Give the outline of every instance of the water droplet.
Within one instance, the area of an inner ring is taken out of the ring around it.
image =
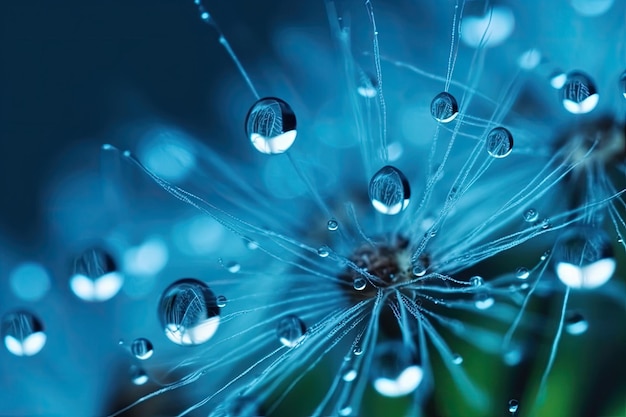
[[[259,152],[267,154],[278,154],[283,153],[291,147],[297,136],[295,115],[289,104],[279,98],[269,97],[258,100],[250,109],[246,117],[245,125],[246,127],[246,134],[251,141],[253,145]]]
[[[550,79],[550,85],[555,89],[559,90],[564,86],[566,81],[567,81],[567,74],[560,70],[556,70],[551,74]]]
[[[626,99],[626,71],[624,71],[621,75],[619,81],[619,87],[620,91],[625,99]]]
[[[480,293],[475,296],[475,300],[474,303],[477,309],[481,310],[485,310],[493,306],[495,302],[494,298],[492,297],[487,293]]]
[[[110,299],[118,293],[123,283],[123,276],[119,271],[112,257],[106,252],[99,248],[91,248],[82,253],[74,262],[74,273],[70,279],[70,286],[74,294],[85,301],[105,301]]]
[[[258,249],[259,245],[258,242],[255,241],[250,239],[245,239],[246,243],[246,247],[250,250],[254,250]]]
[[[417,261],[413,264],[412,273],[415,277],[421,277],[425,275],[427,270],[426,266],[420,261]]]
[[[355,380],[358,375],[357,371],[353,369],[349,369],[343,376],[343,380],[347,382],[351,382]]]
[[[335,231],[337,230],[339,225],[336,219],[329,219],[327,223],[327,229],[330,231]]]
[[[226,265],[227,270],[231,273],[236,273],[240,271],[241,269],[241,265],[238,263],[234,261],[230,261],[232,262],[228,262]]]
[[[363,352],[362,348],[359,346],[355,346],[353,350],[353,354],[356,356],[360,356]]]
[[[432,117],[439,122],[444,123],[449,123],[457,117],[458,113],[458,104],[454,96],[447,92],[441,92],[432,99],[430,109]]]
[[[528,269],[524,267],[519,267],[516,271],[516,277],[519,279],[525,280],[526,279],[530,276],[530,273]]]
[[[375,173],[371,179],[368,187],[370,201],[375,209],[382,214],[395,215],[406,209],[410,200],[410,186],[408,181],[402,172],[396,168],[391,166],[385,166]]]
[[[515,16],[510,8],[503,6],[496,6],[486,9],[484,15],[480,16],[472,15],[468,13],[463,16],[463,24],[460,25],[460,35],[461,41],[470,46],[475,48],[490,47],[497,46],[506,40],[511,34],[515,26]]]
[[[522,53],[518,59],[518,64],[522,69],[527,70],[531,70],[535,68],[540,64],[541,60],[541,53],[538,49],[532,48]]]
[[[521,362],[522,358],[522,350],[518,347],[513,347],[504,352],[503,356],[503,360],[506,365],[511,366],[515,366],[519,364]]]
[[[288,315],[280,319],[277,328],[277,335],[280,342],[285,346],[291,348],[299,344],[304,339],[306,331],[306,326],[296,315]]]
[[[519,407],[519,403],[518,400],[514,399],[510,399],[508,403],[508,411],[511,413],[515,413],[517,412]]]
[[[144,338],[136,338],[132,343],[131,348],[131,352],[136,358],[141,360],[145,360],[151,357],[154,352],[152,343],[148,340]]]
[[[10,286],[16,296],[27,301],[38,301],[47,293],[50,288],[50,276],[44,267],[38,263],[30,262],[24,262],[11,271],[10,276]]]
[[[207,21],[210,19],[210,14],[207,12],[202,12],[201,15],[201,19]]]
[[[578,335],[582,334],[586,332],[588,328],[588,323],[585,319],[583,315],[578,312],[567,312],[565,319],[565,328],[568,333],[572,335]]]
[[[400,397],[411,393],[418,387],[423,378],[423,370],[416,362],[404,344],[398,341],[387,341],[377,345],[375,349],[370,370],[370,376],[374,389],[381,395],[389,397]]]
[[[552,227],[550,219],[546,218],[542,220],[541,227],[544,230],[546,230]]]
[[[215,334],[220,322],[220,312],[215,295],[206,283],[192,278],[185,278],[174,283],[165,290],[160,300],[158,314],[167,337],[173,342],[180,345],[198,345],[206,342]]]
[[[358,82],[357,92],[364,98],[372,98],[376,97],[377,93],[378,82],[376,78],[365,73],[366,72],[361,72]]]
[[[352,412],[352,407],[348,406],[344,407],[341,407],[338,412],[339,412],[339,415],[344,416],[349,416]]]
[[[514,143],[512,134],[506,128],[500,127],[496,127],[490,131],[486,139],[486,148],[489,155],[495,158],[506,158],[512,151]]]
[[[472,287],[479,287],[483,285],[484,283],[484,281],[482,277],[478,276],[474,276],[470,278],[469,282]]]
[[[132,383],[136,385],[144,385],[148,380],[149,379],[147,373],[141,368],[140,367],[132,366],[130,371]]]
[[[540,259],[541,261],[545,261],[551,254],[551,250],[547,250],[541,255]]]
[[[330,248],[326,246],[321,246],[317,251],[318,256],[325,258],[329,256],[330,252]]]
[[[598,16],[603,14],[609,10],[613,4],[615,0],[569,0],[572,7],[579,15],[587,17]]]
[[[455,365],[459,365],[463,363],[463,357],[459,354],[453,354],[453,358],[452,360]]]
[[[363,277],[358,277],[354,279],[353,284],[353,288],[358,291],[361,291],[366,288],[367,282]]]
[[[25,311],[18,311],[3,315],[1,327],[1,336],[8,351],[17,356],[32,356],[38,353],[44,347],[47,338],[42,323],[37,317],[30,313]]]
[[[539,213],[536,209],[532,208],[530,208],[525,211],[523,215],[524,221],[531,223],[537,221],[539,217]]]
[[[226,307],[227,302],[227,298],[223,295],[219,295],[218,297],[217,295],[216,303],[219,308],[223,308]]]
[[[587,75],[581,72],[574,71],[568,74],[565,82],[561,90],[562,104],[566,110],[573,114],[584,114],[590,112],[595,108],[599,100],[599,95],[593,82]]]
[[[616,267],[613,250],[610,240],[604,231],[589,227],[580,227],[565,232],[560,236],[555,245],[553,258],[557,276],[564,284],[572,288],[592,289],[604,285],[614,274]]]

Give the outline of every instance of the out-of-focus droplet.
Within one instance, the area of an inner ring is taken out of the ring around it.
[[[614,0],[569,0],[572,7],[579,15],[587,17],[599,16],[605,13],[610,9],[614,2]]]
[[[589,76],[581,72],[574,71],[567,74],[567,78],[561,90],[562,104],[566,110],[573,114],[583,114],[588,113],[594,109],[597,105],[599,100],[599,96],[594,83]]]
[[[482,277],[478,276],[472,276],[469,281],[470,285],[473,287],[479,287],[483,285],[484,283],[484,281]]]
[[[375,209],[382,214],[395,215],[406,209],[410,200],[410,186],[408,180],[401,171],[394,167],[390,166],[385,166],[375,173],[371,179],[368,187],[370,201]]]
[[[187,278],[177,281],[164,290],[159,303],[158,314],[163,328],[168,339],[179,345],[197,345],[207,342],[217,331],[220,321],[220,312],[215,295],[208,285],[201,281],[191,278]]]
[[[225,265],[227,270],[231,273],[238,273],[241,269],[241,265],[238,263],[234,261],[230,261]]]
[[[358,373],[356,370],[352,369],[350,369],[343,375],[342,379],[347,382],[351,382],[355,380],[358,375]]]
[[[532,208],[528,208],[523,214],[524,221],[531,223],[537,221],[539,217],[539,213],[536,209]]]
[[[296,346],[304,339],[306,331],[306,326],[296,315],[287,315],[279,320],[276,332],[279,340],[284,346],[291,348]]]
[[[519,403],[518,400],[514,399],[510,399],[508,403],[508,411],[511,413],[515,413],[517,412],[519,407]]]
[[[223,295],[218,295],[216,301],[217,305],[219,308],[223,308],[226,307],[227,303],[227,298]]]
[[[357,82],[358,83],[357,87],[357,91],[362,97],[367,98],[372,98],[376,97],[378,90],[378,83],[376,78],[372,76],[367,75],[365,72],[361,72],[359,79]]]
[[[512,151],[514,143],[512,134],[506,129],[502,127],[496,127],[490,131],[486,139],[486,148],[489,155],[495,158],[506,158]]]
[[[436,95],[431,102],[430,111],[433,118],[439,122],[444,123],[448,123],[452,121],[457,117],[459,109],[458,108],[458,104],[454,96],[449,93],[444,91]]]
[[[624,71],[621,75],[619,81],[619,89],[625,100],[626,98],[626,71]]]
[[[541,61],[541,52],[537,49],[533,48],[528,50],[521,54],[517,61],[519,66],[523,69],[528,71],[533,69],[537,67]]]
[[[524,267],[519,267],[516,271],[516,277],[519,279],[525,280],[526,279],[530,276],[530,273],[528,269]]]
[[[555,89],[560,90],[565,84],[567,80],[567,74],[564,72],[560,70],[554,70],[550,76],[550,85]]]
[[[147,381],[148,383],[149,378],[146,372],[141,368],[136,366],[132,366],[130,370],[131,378],[132,383],[136,385],[144,385]]]
[[[452,360],[455,365],[459,365],[463,363],[463,357],[459,354],[453,354],[453,358]]]
[[[270,154],[278,154],[286,152],[293,144],[297,136],[296,125],[296,117],[291,107],[284,101],[278,98],[272,97],[267,97],[259,100],[252,106],[247,115],[245,123],[246,129],[246,134],[255,148],[261,153]]]
[[[47,293],[50,288],[50,278],[48,273],[44,267],[37,263],[31,262],[26,262],[17,266],[10,274],[10,286],[16,296],[23,300],[30,301],[38,301]]]
[[[493,306],[495,302],[494,298],[489,295],[488,293],[484,292],[485,293],[480,293],[475,296],[474,305],[475,303],[476,308],[480,310],[484,310],[488,309]]]
[[[609,238],[603,230],[589,227],[578,227],[562,234],[556,242],[553,255],[553,260],[557,276],[563,283],[571,288],[580,289],[593,289],[604,285],[614,274],[616,267],[613,249]]]
[[[515,16],[510,8],[503,6],[495,6],[488,9],[483,16],[470,16],[472,15],[463,16],[463,21],[461,27],[461,40],[466,44],[474,48],[483,47],[493,47],[498,45],[505,41],[511,34],[515,26]]]
[[[370,370],[370,379],[375,390],[380,394],[387,397],[398,397],[407,395],[414,391],[420,384],[424,375],[423,370],[411,356],[410,352],[402,342],[394,341],[388,341],[377,345],[375,349]]]
[[[23,311],[17,311],[3,315],[1,326],[1,336],[8,351],[17,356],[32,356],[41,351],[45,344],[47,339],[42,323],[36,316],[29,312]]]
[[[137,338],[132,342],[131,347],[131,352],[136,358],[141,360],[145,360],[151,357],[154,352],[152,343],[148,339],[142,338]]]
[[[589,327],[587,322],[583,315],[578,312],[575,311],[571,312],[567,312],[565,318],[565,328],[568,333],[572,335],[579,335],[585,333]]]
[[[123,283],[123,277],[118,268],[111,255],[99,248],[92,248],[87,250],[75,259],[74,264],[74,273],[70,279],[70,286],[74,294],[85,301],[105,301],[110,299],[118,293]]]

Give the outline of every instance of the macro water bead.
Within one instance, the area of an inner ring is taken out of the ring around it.
[[[448,123],[452,121],[457,117],[459,109],[458,108],[458,104],[454,96],[447,92],[441,92],[435,96],[431,102],[430,111],[433,118],[439,122],[444,123]]]
[[[132,343],[131,348],[131,352],[136,358],[141,360],[145,360],[151,357],[154,352],[152,343],[148,339],[142,338],[136,338]]]
[[[410,352],[402,342],[396,341],[387,341],[377,345],[374,354],[370,376],[374,389],[380,394],[387,397],[398,397],[407,395],[416,390],[420,384],[424,376],[422,368],[415,363]]]
[[[513,136],[508,129],[501,127],[496,127],[490,131],[486,139],[486,147],[489,155],[495,158],[506,158],[512,151],[514,142],[513,141]]]
[[[295,346],[301,342],[305,338],[306,327],[300,318],[294,315],[288,315],[281,318],[278,323],[276,332],[279,340],[283,345],[290,348]]]
[[[559,238],[555,245],[553,256],[556,274],[561,281],[570,288],[583,289],[593,289],[604,285],[614,274],[616,267],[616,262],[610,240],[604,231],[589,227],[578,227],[571,230],[565,231]]]
[[[410,200],[410,186],[408,181],[404,174],[397,168],[390,166],[385,166],[375,173],[371,179],[369,185],[369,197],[372,205],[379,213],[390,215],[395,215],[406,209]]]
[[[201,281],[191,278],[186,278],[175,282],[164,291],[159,303],[158,314],[163,328],[167,337],[173,342],[180,345],[197,345],[207,342],[217,331],[220,321],[220,309],[215,295],[208,285]]]
[[[1,336],[8,351],[17,356],[32,356],[41,351],[45,344],[47,337],[41,322],[36,316],[29,312],[23,311],[19,311],[6,314],[2,319],[1,326]]]
[[[259,152],[266,154],[278,154],[286,152],[293,144],[297,136],[295,115],[289,104],[279,98],[270,97],[263,98],[254,103],[247,114],[245,124],[246,134],[253,145]]]
[[[123,283],[123,277],[111,255],[102,249],[98,248],[92,248],[85,251],[75,259],[74,264],[73,274],[70,278],[70,286],[75,295],[86,301],[105,301],[110,299],[118,293]]]
[[[561,88],[562,104],[566,110],[573,114],[583,114],[591,112],[597,106],[599,99],[599,95],[592,79],[584,73],[575,71],[567,74],[564,84]]]

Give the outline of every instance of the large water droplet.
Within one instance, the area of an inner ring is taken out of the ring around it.
[[[508,411],[511,413],[515,413],[517,412],[519,407],[519,403],[518,400],[514,399],[510,399],[508,403]]]
[[[400,397],[411,393],[418,387],[423,378],[423,369],[416,362],[406,347],[402,342],[394,341],[384,342],[376,346],[370,371],[370,375],[373,386],[377,392],[384,396],[391,397]]]
[[[37,317],[30,313],[25,311],[17,311],[5,315],[2,320],[1,331],[1,335],[7,349],[13,354],[17,356],[31,356],[36,354],[42,349],[46,342],[47,337],[41,322]]]
[[[306,326],[296,315],[288,315],[280,319],[277,328],[277,336],[280,342],[285,346],[292,348],[301,342],[305,338]]]
[[[484,281],[482,277],[478,276],[472,276],[469,281],[470,285],[473,287],[479,287],[483,285],[484,283]]]
[[[329,219],[327,223],[327,229],[330,231],[335,231],[337,230],[339,225],[336,219]]]
[[[566,110],[573,114],[584,114],[593,110],[596,106],[599,100],[599,95],[593,82],[588,75],[575,71],[568,74],[565,82],[561,90],[562,103]]]
[[[613,250],[609,237],[602,230],[588,227],[581,227],[567,231],[560,236],[555,245],[553,259],[557,276],[564,284],[572,288],[585,289],[591,289],[599,287],[606,283],[614,274],[616,266]]]
[[[259,152],[267,154],[279,154],[288,150],[294,142],[297,136],[295,115],[289,104],[279,98],[269,97],[260,99],[252,106],[247,115],[245,123],[246,129],[246,134],[251,141],[253,145]]]
[[[118,293],[123,283],[123,275],[119,272],[114,260],[108,253],[99,248],[93,248],[87,250],[74,260],[74,273],[70,279],[70,286],[75,295],[86,301],[105,301],[110,299]]]
[[[430,109],[432,117],[439,122],[444,123],[448,123],[455,119],[458,114],[458,104],[454,96],[447,92],[441,92],[433,98]]]
[[[172,342],[181,345],[196,345],[206,342],[215,334],[220,322],[220,312],[215,295],[206,283],[192,278],[186,278],[173,283],[164,291],[159,303],[158,315],[166,335]]]
[[[565,319],[565,328],[568,333],[572,335],[578,335],[582,334],[586,332],[588,328],[588,323],[585,319],[583,315],[578,312],[567,312]]]
[[[397,214],[404,210],[408,205],[410,200],[410,186],[408,181],[402,172],[396,168],[391,166],[385,166],[375,173],[371,179],[369,185],[369,197],[372,204],[375,209],[382,214],[393,215]]]
[[[502,127],[496,127],[490,131],[486,139],[486,148],[489,155],[495,158],[506,158],[512,151],[514,143],[512,134],[506,129]]]
[[[141,360],[145,360],[151,357],[154,352],[152,343],[148,339],[142,338],[136,338],[132,343],[131,348],[131,352],[136,358]]]

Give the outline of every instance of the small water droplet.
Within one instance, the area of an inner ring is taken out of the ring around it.
[[[360,356],[363,352],[362,348],[359,346],[355,346],[353,350],[353,354],[356,356]]]
[[[375,390],[380,394],[387,397],[398,397],[407,395],[414,391],[420,384],[424,376],[423,370],[416,362],[404,344],[399,341],[388,341],[379,344],[375,347],[374,356],[372,360],[372,365],[370,369],[370,379]]]
[[[463,363],[463,357],[459,354],[453,354],[453,358],[452,360],[455,365],[459,365]]]
[[[530,273],[528,269],[524,267],[519,267],[516,271],[516,277],[519,279],[525,280],[526,279],[530,276]]]
[[[46,343],[47,337],[41,322],[36,316],[29,312],[23,311],[18,311],[3,315],[0,334],[8,351],[17,356],[32,356],[40,352]]]
[[[626,98],[626,71],[624,71],[621,75],[619,81],[619,89],[625,100]]]
[[[609,237],[605,232],[599,229],[588,227],[578,227],[565,232],[560,236],[555,245],[553,259],[557,276],[563,283],[571,288],[593,289],[604,285],[614,274],[616,267],[613,250]]]
[[[219,295],[218,297],[217,295],[216,303],[219,308],[223,308],[226,307],[227,302],[227,298],[223,295]]]
[[[210,14],[207,12],[202,12],[201,15],[201,19],[207,21],[210,19]]]
[[[475,296],[475,298],[474,303],[477,309],[481,310],[485,310],[488,309],[493,306],[495,302],[494,298],[489,295],[488,293],[480,293]]]
[[[567,74],[560,70],[555,70],[550,77],[550,83],[553,88],[559,90],[564,86],[567,80]]]
[[[327,246],[322,246],[318,248],[317,253],[319,257],[325,258],[329,256],[330,252],[330,248]]]
[[[511,413],[515,413],[517,412],[519,407],[519,403],[518,400],[514,399],[510,399],[508,403],[508,411]]]
[[[530,208],[525,211],[523,215],[524,221],[529,222],[527,223],[532,223],[538,220],[539,216],[539,212],[535,209],[534,208]]]
[[[500,127],[496,127],[490,131],[486,139],[486,147],[489,155],[495,158],[506,158],[512,151],[514,143],[512,134],[506,128]]]
[[[366,72],[361,72],[358,82],[357,91],[362,97],[367,98],[372,98],[376,97],[378,90],[378,83],[376,78],[365,73]]]
[[[277,328],[277,336],[280,342],[285,346],[291,348],[299,344],[304,339],[306,331],[306,326],[296,315],[287,315],[279,320]]]
[[[470,278],[469,282],[472,287],[479,287],[483,285],[484,283],[484,281],[482,277],[478,276],[474,276]]]
[[[131,352],[136,358],[141,360],[145,360],[151,357],[154,352],[152,343],[148,339],[142,338],[137,338],[132,342],[131,347]]]
[[[541,227],[544,230],[546,230],[552,227],[551,222],[549,218],[546,218],[542,220]]]
[[[330,231],[335,231],[337,230],[339,225],[336,219],[329,219],[327,223],[327,229]]]
[[[254,250],[258,249],[259,245],[257,241],[248,238],[244,238],[245,243],[247,248],[250,250]]]
[[[394,167],[390,166],[385,166],[373,175],[370,181],[368,190],[370,200],[374,208],[380,213],[390,215],[395,215],[406,209],[410,200],[410,186],[408,180],[401,171]]]
[[[296,117],[291,107],[284,101],[278,98],[272,97],[267,97],[259,100],[251,107],[246,117],[245,123],[247,136],[258,151],[267,154],[278,154],[283,153],[291,147],[295,140],[297,135],[296,126]]]
[[[167,337],[173,342],[180,345],[197,345],[207,342],[217,331],[220,321],[220,312],[215,295],[208,285],[201,281],[191,278],[186,278],[177,281],[165,289],[160,299],[158,313],[161,323]]]
[[[347,382],[351,382],[355,380],[358,374],[356,370],[352,369],[349,369],[343,376],[343,380]]]
[[[84,252],[74,260],[74,267],[73,274],[70,279],[70,287],[75,295],[86,301],[105,301],[110,299],[118,293],[123,283],[123,275],[119,272],[115,262],[110,254],[99,248],[91,248]]]
[[[358,277],[354,279],[353,284],[353,288],[358,291],[361,291],[366,288],[367,282],[363,277]]]
[[[226,264],[226,266],[227,270],[231,273],[238,273],[241,269],[241,265],[238,263],[234,261],[231,261]]]
[[[138,385],[144,385],[149,379],[147,373],[141,368],[136,366],[132,366],[130,370],[131,380],[133,384]]]
[[[441,92],[435,96],[431,102],[431,106],[430,109],[432,117],[439,122],[444,123],[448,123],[452,121],[457,117],[459,109],[458,108],[458,104],[454,96],[447,92]]]
[[[352,407],[348,406],[347,406],[339,409],[339,415],[344,416],[349,416],[352,412]]]
[[[578,335],[582,334],[586,332],[588,328],[588,323],[585,319],[583,315],[578,312],[575,311],[571,312],[567,312],[565,318],[565,328],[568,333],[572,335]]]
[[[421,277],[425,275],[427,270],[426,266],[421,262],[417,261],[413,264],[412,273],[415,277]]]
[[[549,258],[551,254],[551,250],[547,250],[541,255],[540,260],[543,261],[544,261]]]
[[[599,95],[591,78],[582,72],[575,71],[567,74],[567,78],[561,90],[562,104],[566,110],[573,114],[583,114],[588,113],[596,107],[599,100]]]

